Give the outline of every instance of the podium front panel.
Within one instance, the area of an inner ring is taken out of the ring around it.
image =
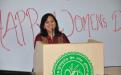
[[[83,43],[79,44],[43,44],[43,45],[41,44],[36,46],[35,53],[35,58],[34,63],[36,66],[34,67],[36,75],[102,75],[104,74],[104,70],[103,53],[103,43]]]

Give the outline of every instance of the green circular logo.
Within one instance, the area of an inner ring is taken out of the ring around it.
[[[93,70],[94,72],[93,67],[90,60],[88,59],[89,58],[84,55],[78,52],[69,52],[67,53],[66,53],[59,58],[54,65],[52,73],[52,75],[94,75]]]

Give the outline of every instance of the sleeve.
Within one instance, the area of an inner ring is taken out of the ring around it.
[[[70,42],[65,34],[63,32],[63,42],[66,43],[70,43]]]
[[[41,35],[39,33],[35,38],[34,43],[34,49],[36,45],[37,40],[38,41],[42,41]]]

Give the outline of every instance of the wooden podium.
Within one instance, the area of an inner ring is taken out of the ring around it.
[[[34,61],[34,69],[35,75],[104,75],[104,70],[103,53],[103,43],[99,42],[96,42],[92,40],[89,41],[84,43],[76,44],[43,44],[37,43],[35,48]]]

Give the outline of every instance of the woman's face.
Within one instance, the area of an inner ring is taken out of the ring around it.
[[[55,29],[56,25],[56,23],[53,17],[52,16],[48,16],[48,17],[44,24],[44,28],[46,29],[48,33],[53,31]]]

